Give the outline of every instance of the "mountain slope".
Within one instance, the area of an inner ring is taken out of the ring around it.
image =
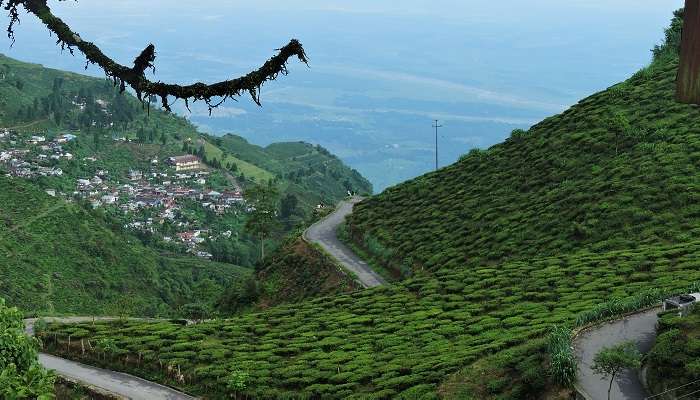
[[[24,180],[0,178],[0,215],[5,224],[0,224],[0,295],[27,312],[113,314],[120,305],[118,299],[126,292],[140,314],[171,313],[185,303],[197,301],[211,304],[220,297],[222,287],[245,280],[253,272],[234,265],[209,263],[193,257],[184,257],[185,245],[177,241],[177,233],[212,230],[212,234],[196,249],[211,254],[214,259],[252,267],[259,252],[259,241],[244,230],[247,214],[236,209],[220,215],[196,202],[178,202],[178,220],[166,221],[160,209],[140,208],[126,212],[116,208],[135,198],[119,189],[126,183],[152,195],[154,188],[163,189],[166,182],[203,191],[234,192],[271,180],[276,184],[286,207],[280,207],[285,231],[303,223],[319,203],[333,204],[346,196],[347,189],[371,192],[369,183],[330,154],[309,144],[279,144],[277,153],[249,144],[242,138],[230,136],[220,139],[201,133],[183,117],[163,112],[156,107],[148,110],[132,95],[120,92],[108,81],[29,64],[0,55],[0,152],[27,162],[35,172],[40,167],[61,168],[62,176],[33,176]],[[189,151],[203,153],[207,162],[205,184],[194,183],[197,179],[180,180],[165,164],[166,159]],[[104,205],[97,211],[85,211],[86,203],[119,191],[120,199],[111,207]],[[46,146],[65,133],[73,135],[75,139],[61,144],[59,154],[69,153],[71,158],[48,159],[57,153]],[[87,193],[75,194],[78,179],[91,179],[99,175],[102,182]],[[4,175],[14,167],[6,157],[0,164],[0,175]],[[49,198],[44,189],[77,203],[70,204]],[[155,221],[150,228],[123,230],[133,223],[148,223]],[[144,171],[144,179],[140,181],[128,178],[131,170]],[[42,135],[47,141],[37,145],[29,143],[30,135]],[[271,249],[280,242],[275,236],[266,243]],[[308,173],[291,176],[287,172],[305,169]],[[317,171],[318,164],[329,165],[324,171]],[[218,162],[224,154],[227,162]]]
[[[356,243],[365,247],[379,259],[399,270],[407,264],[414,270],[458,269],[473,265],[587,250],[596,252],[630,248],[645,244],[688,242],[699,235],[700,201],[700,117],[695,107],[674,102],[675,58],[656,62],[627,81],[583,100],[567,111],[533,126],[528,132],[517,131],[504,143],[483,151],[472,151],[456,164],[392,188],[358,205],[349,222],[349,229]]]
[[[188,303],[212,301],[233,281],[241,280],[250,274],[250,270],[232,265],[214,263],[188,258],[162,256],[141,244],[136,238],[114,230],[108,217],[85,211],[82,207],[48,196],[22,180],[0,177],[0,277],[0,296],[27,312],[42,313],[116,314],[137,312],[146,315],[172,315],[178,307]]]
[[[77,333],[92,339],[109,338],[131,353],[152,352],[141,367],[113,360],[109,365],[143,374],[165,374],[176,367],[185,372],[181,384],[215,399],[244,394],[255,398],[410,399],[460,398],[465,399],[541,399],[554,384],[545,372],[548,365],[544,336],[556,325],[571,326],[579,313],[594,310],[604,301],[659,290],[679,291],[700,278],[698,229],[700,182],[700,116],[697,107],[676,104],[672,97],[677,65],[675,53],[659,50],[653,64],[624,83],[589,97],[563,114],[547,119],[527,132],[515,131],[511,139],[486,151],[474,151],[455,165],[395,187],[360,204],[348,225],[357,243],[407,277],[394,285],[272,308],[266,311],[176,330],[172,325],[135,322],[122,328],[111,326],[53,327],[47,338],[53,351],[96,363],[100,354],[83,354],[66,340]],[[248,378],[242,394],[223,386],[242,373]],[[173,377],[164,376],[166,382],[178,384]],[[200,349],[202,334],[208,347]]]

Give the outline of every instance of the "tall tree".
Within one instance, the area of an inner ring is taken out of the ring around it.
[[[264,241],[279,229],[279,222],[277,218],[277,205],[279,197],[279,193],[275,187],[261,184],[255,186],[246,192],[246,200],[251,209],[246,225],[246,230],[253,235],[260,239],[261,255],[261,261],[265,256]]]
[[[686,0],[683,15],[683,27],[680,52],[680,61],[677,79],[677,100],[683,103],[700,104],[700,2],[697,0]]]

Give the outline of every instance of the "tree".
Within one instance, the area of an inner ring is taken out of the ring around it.
[[[279,194],[275,187],[268,185],[256,185],[246,193],[246,201],[252,209],[245,226],[246,230],[260,239],[261,251],[261,260],[265,258],[264,245],[265,239],[278,230],[279,226],[276,213]]]
[[[249,379],[249,374],[246,372],[238,370],[233,370],[228,376],[226,380],[227,389],[233,391],[234,396],[247,388],[247,383]]]
[[[19,10],[20,6],[38,18],[55,36],[62,49],[66,48],[73,54],[75,48],[87,58],[87,64],[97,64],[123,93],[127,85],[133,89],[144,105],[149,105],[151,99],[155,96],[159,97],[164,110],[170,111],[171,98],[184,100],[188,108],[190,99],[194,101],[204,101],[210,111],[228,99],[238,97],[245,93],[249,93],[255,103],[261,105],[259,94],[263,84],[288,73],[287,66],[289,59],[296,56],[300,61],[308,65],[308,61],[302,44],[294,38],[286,45],[279,49],[279,53],[271,58],[259,69],[239,78],[223,81],[209,85],[201,82],[185,86],[160,82],[152,82],[146,78],[145,72],[148,68],[155,72],[154,62],[156,55],[155,46],[151,43],[135,58],[133,68],[121,65],[103,53],[97,45],[83,39],[59,18],[53,14],[46,0],[0,0],[0,7],[9,12],[10,21],[7,30],[8,36],[14,44],[14,25],[19,22]]]
[[[683,26],[680,50],[680,59],[677,80],[677,85],[676,96],[678,101],[683,103],[700,104],[700,3],[696,0],[686,0],[683,15]]]
[[[620,149],[628,135],[631,128],[629,121],[623,113],[619,112],[614,112],[611,118],[608,119],[607,123],[607,127],[610,132],[613,133],[615,141],[615,153],[617,157]]]
[[[285,229],[290,230],[293,225],[293,217],[297,215],[299,211],[298,208],[298,200],[297,196],[292,193],[288,193],[285,197],[282,198],[280,208],[280,215],[281,219],[285,222]]]
[[[640,369],[642,356],[634,342],[627,341],[611,347],[604,348],[595,355],[592,369],[597,374],[610,377],[610,382],[608,392],[608,400],[610,400],[612,385],[617,375],[624,370],[631,369]]]
[[[182,306],[181,311],[182,315],[186,318],[198,323],[208,318],[211,314],[211,310],[207,305],[200,303],[190,303]]]
[[[24,331],[23,314],[15,308],[6,307],[3,299],[0,299],[0,398],[7,399],[25,398],[48,399],[53,398],[54,381],[55,377],[40,366],[37,359],[38,353],[38,341],[34,338],[27,336]]]

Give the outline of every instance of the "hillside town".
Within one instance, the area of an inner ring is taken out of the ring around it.
[[[183,207],[196,207],[219,216],[249,211],[246,207],[241,187],[235,184],[230,190],[218,191],[208,188],[207,182],[210,172],[204,163],[195,155],[174,155],[163,160],[152,159],[148,171],[131,169],[126,176],[119,176],[106,169],[97,169],[92,176],[68,177],[60,167],[61,161],[70,161],[76,157],[65,149],[65,145],[77,139],[74,134],[60,134],[48,140],[46,134],[23,135],[8,129],[0,129],[0,166],[8,176],[26,179],[42,177],[60,177],[74,179],[74,191],[62,191],[52,188],[45,188],[47,195],[62,198],[69,202],[82,201],[94,209],[101,208],[118,210],[128,218],[124,228],[156,235],[159,226],[167,222],[178,231],[174,236],[163,235],[164,242],[178,243],[186,248],[188,252],[203,258],[212,258],[211,254],[201,250],[199,245],[207,239],[216,240],[218,236],[231,237],[231,231],[212,234],[206,227],[195,224],[182,214]],[[80,160],[83,164],[96,163],[98,158],[91,156]],[[124,138],[115,138],[114,141],[124,141]]]

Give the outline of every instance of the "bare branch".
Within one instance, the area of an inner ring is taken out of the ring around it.
[[[53,15],[46,0],[0,0],[0,7],[9,12],[10,23],[7,29],[8,37],[14,42],[14,24],[19,21],[18,7],[22,6],[30,13],[38,17],[57,38],[57,44],[73,53],[74,47],[86,56],[87,63],[97,64],[115,84],[123,91],[127,85],[131,87],[142,102],[147,102],[151,95],[159,96],[164,109],[170,111],[169,97],[197,101],[204,101],[211,110],[230,98],[238,97],[247,92],[256,104],[260,105],[260,91],[263,84],[268,81],[275,80],[280,74],[284,75],[288,74],[287,65],[290,58],[296,57],[302,62],[308,65],[308,60],[302,45],[298,40],[293,39],[257,70],[239,78],[208,84],[200,82],[185,86],[151,81],[146,78],[145,71],[150,68],[155,73],[154,61],[156,53],[154,44],[149,44],[134,61],[134,66],[130,68],[116,62],[106,55],[93,43],[84,40],[59,18]],[[213,103],[212,98],[222,98],[219,102]]]

